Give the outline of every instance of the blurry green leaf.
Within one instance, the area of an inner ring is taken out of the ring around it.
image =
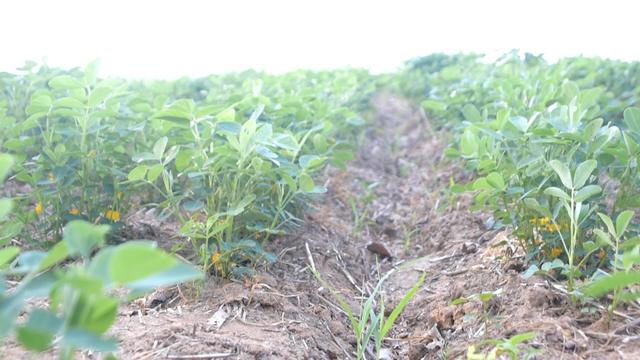
[[[640,134],[640,108],[634,107],[629,108],[625,109],[623,114],[624,118],[624,122],[627,127],[631,130],[639,134]]]
[[[550,187],[546,189],[545,188],[544,194],[554,196],[567,201],[571,201],[571,197],[565,192],[561,189],[556,187]]]
[[[605,224],[606,225],[609,232],[612,236],[617,237],[617,233],[615,228],[611,219],[608,215],[602,213],[598,213],[598,215]]]
[[[20,253],[20,249],[19,247],[11,246],[12,247],[8,247],[0,249],[0,268],[1,268],[12,260]]]
[[[621,289],[627,286],[640,283],[640,271],[632,271],[628,272],[617,272],[608,276],[603,277],[589,284],[582,288],[582,292],[593,297],[600,297],[616,289]]]
[[[39,264],[39,271],[44,270],[59,263],[68,257],[69,254],[66,241],[60,241],[54,245],[48,252],[46,256]]]
[[[602,192],[602,188],[598,185],[587,185],[575,193],[575,201],[578,202],[582,202]]]
[[[302,192],[307,192],[305,193],[311,192],[314,190],[315,184],[313,180],[309,175],[305,174],[301,174],[298,178],[299,187]]]
[[[81,349],[93,350],[99,352],[112,352],[117,350],[118,342],[114,339],[105,339],[85,330],[77,329],[70,329],[65,332],[60,340],[60,345],[62,346]]]
[[[49,86],[55,89],[60,89],[69,90],[73,89],[82,88],[83,84],[79,81],[71,76],[66,75],[63,75],[52,78],[49,82]]]
[[[65,226],[63,234],[63,240],[66,244],[69,254],[73,255],[78,254],[84,257],[88,257],[93,249],[97,247],[100,247],[104,244],[105,236],[109,230],[109,226],[105,225],[94,225],[83,220],[73,220]]]
[[[4,181],[13,166],[14,162],[14,161],[12,156],[7,154],[0,154],[0,182]]]
[[[462,111],[465,118],[467,120],[471,122],[481,122],[482,120],[482,116],[476,107],[472,104],[467,104],[463,107]]]
[[[136,181],[144,179],[146,175],[148,168],[146,165],[139,165],[130,171],[127,177],[129,181]]]
[[[619,238],[623,236],[630,222],[634,215],[634,211],[626,210],[619,214],[616,220],[615,228],[616,230],[617,237]]]
[[[162,159],[164,153],[168,142],[168,138],[166,137],[161,137],[161,138],[157,140],[154,144],[153,149],[153,151],[152,151],[154,155],[158,160]]]
[[[569,169],[565,164],[558,160],[550,160],[549,164],[559,177],[564,186],[569,189],[573,189],[573,183]]]
[[[4,220],[9,213],[10,213],[13,207],[13,201],[10,199],[0,199],[0,222]]]
[[[597,162],[594,160],[586,160],[577,166],[575,173],[573,182],[576,189],[582,188],[593,171],[597,166]]]
[[[164,169],[163,165],[161,164],[156,164],[148,168],[147,178],[149,182],[155,182],[160,175]]]
[[[175,265],[177,260],[163,251],[151,246],[138,243],[133,243],[129,242],[118,246],[111,255],[109,267],[109,274],[111,279],[117,283],[126,284],[143,279],[146,277],[165,271]]]

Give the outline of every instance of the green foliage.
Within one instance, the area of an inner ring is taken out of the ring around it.
[[[504,356],[508,356],[509,359],[530,359],[535,358],[535,354],[540,352],[532,348],[521,349],[521,345],[527,341],[533,339],[538,335],[534,332],[530,332],[526,333],[518,334],[506,339],[489,339],[484,341],[484,344],[489,344],[494,346],[485,354],[476,352],[476,346],[469,346],[467,353],[467,360],[495,360],[504,358]],[[523,350],[525,351],[523,355]]]
[[[526,275],[554,269],[569,280],[569,290],[575,290],[575,279],[595,275],[598,269],[615,268],[610,246],[598,232],[602,219],[597,214],[608,207],[615,217],[640,206],[637,195],[640,184],[637,164],[640,151],[640,92],[636,84],[640,76],[640,64],[594,59],[579,58],[565,59],[553,64],[547,63],[540,57],[514,52],[505,55],[494,63],[481,62],[479,57],[445,56],[428,57],[408,68],[399,78],[411,82],[410,87],[422,87],[426,91],[421,95],[409,91],[435,119],[436,124],[453,131],[456,141],[447,151],[447,155],[463,159],[467,167],[478,175],[476,179],[464,186],[464,190],[473,192],[475,201],[474,210],[492,210],[496,227],[510,227],[528,256],[531,266]],[[637,233],[636,226],[630,226],[629,239]],[[617,186],[606,186],[613,181]]]
[[[330,291],[338,303],[340,307],[347,315],[356,339],[356,359],[364,359],[366,349],[370,341],[373,339],[376,351],[376,358],[380,358],[383,343],[384,339],[393,326],[397,318],[398,318],[425,281],[426,273],[423,273],[411,289],[405,294],[397,305],[390,313],[389,317],[385,319],[385,308],[384,299],[381,293],[383,283],[395,270],[390,271],[380,278],[376,286],[361,305],[359,311],[355,311],[338,291],[333,288],[315,269],[310,269],[316,278],[326,289]],[[380,309],[376,312],[376,300]]]
[[[3,283],[6,276],[22,278],[19,284],[13,291],[7,291],[5,286],[0,287],[0,311],[3,321],[0,327],[0,340],[14,331],[18,340],[26,349],[38,352],[48,350],[54,345],[60,346],[60,358],[71,359],[76,349],[86,349],[102,352],[114,352],[117,348],[117,341],[105,335],[115,320],[120,302],[155,287],[199,279],[203,275],[198,271],[159,249],[151,242],[133,242],[111,247],[102,247],[107,229],[103,226],[95,226],[80,220],[73,220],[65,226],[63,239],[48,252],[28,251],[18,255],[19,249],[10,247],[0,250],[0,264],[11,264],[7,267],[0,267],[0,279]],[[47,297],[47,308],[25,308],[27,299]],[[115,297],[112,291],[118,287],[129,290],[124,298]],[[24,310],[28,315],[26,323],[17,323],[17,318]],[[95,256],[89,256],[96,250]]]
[[[15,156],[12,180],[20,185],[27,184],[32,191],[15,198],[16,208],[0,236],[0,244],[17,234],[37,246],[48,246],[60,239],[64,226],[70,221],[78,219],[110,226],[110,238],[122,240],[120,233],[126,213],[133,207],[146,206],[157,208],[163,220],[173,216],[180,221],[183,236],[188,238],[203,267],[226,277],[235,267],[247,272],[260,261],[273,259],[261,248],[271,236],[282,233],[300,222],[296,215],[306,199],[322,193],[326,190],[314,181],[314,175],[329,163],[341,167],[353,157],[350,143],[364,123],[357,112],[365,107],[375,87],[374,79],[365,71],[299,71],[276,76],[250,71],[241,73],[173,81],[131,81],[98,78],[96,62],[84,68],[66,71],[30,64],[17,75],[0,74],[0,146]],[[210,261],[211,255],[226,263],[218,272]],[[0,203],[0,215],[10,206],[6,203]]]

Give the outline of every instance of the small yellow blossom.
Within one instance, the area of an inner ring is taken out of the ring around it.
[[[43,204],[41,202],[37,202],[34,208],[34,211],[37,216],[40,216],[42,214],[43,210]]]
[[[551,220],[549,217],[542,217],[544,218],[540,218],[539,223],[539,225],[544,225],[542,226],[549,224]]]
[[[560,225],[556,224],[547,224],[545,227],[546,231],[550,232],[559,231],[561,229]]]
[[[51,171],[50,173],[49,171],[48,176],[49,181],[54,182],[56,180],[55,176]]]
[[[79,215],[80,213],[79,209],[75,208],[73,208],[69,210],[69,214],[74,215]]]
[[[550,254],[552,259],[553,259],[559,256],[563,252],[561,248],[557,247],[552,249],[551,250],[551,254]]]
[[[121,216],[120,212],[113,210],[108,210],[107,212],[106,210],[105,217],[108,219],[115,222],[120,220]]]
[[[118,199],[122,199],[124,195],[124,193],[120,191],[121,192],[117,192],[116,195],[116,196]]]
[[[599,256],[601,259],[605,257],[606,255],[606,253],[604,249],[600,249],[599,254]]]
[[[218,252],[215,252],[211,257],[211,261],[214,265],[219,262],[222,256],[222,253]]]

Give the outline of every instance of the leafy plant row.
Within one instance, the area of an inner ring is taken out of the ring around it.
[[[62,359],[72,359],[78,348],[108,353],[117,350],[117,340],[104,335],[116,319],[119,302],[130,300],[156,287],[200,279],[204,273],[159,249],[154,242],[127,238],[126,215],[143,207],[155,209],[161,221],[177,221],[179,228],[173,236],[185,240],[171,250],[178,251],[187,244],[182,254],[207,273],[225,277],[246,275],[258,262],[275,260],[263,247],[269,238],[300,222],[297,212],[307,199],[327,190],[313,178],[328,163],[343,167],[352,156],[352,140],[364,122],[357,113],[364,108],[375,85],[367,72],[357,70],[322,72],[300,71],[278,76],[253,72],[171,81],[130,81],[98,78],[95,62],[82,70],[63,71],[29,63],[16,74],[0,73],[0,152],[0,180],[9,179],[2,193],[12,199],[0,199],[0,342],[11,335],[28,350],[40,352],[56,347]],[[45,300],[39,306],[27,306],[34,299]]]
[[[295,211],[303,199],[325,191],[312,177],[329,162],[341,167],[352,157],[350,139],[363,122],[358,113],[366,104],[374,85],[368,73],[356,70],[324,72],[300,71],[278,76],[252,72],[173,81],[130,81],[98,78],[96,64],[66,72],[29,63],[23,68],[21,75],[0,74],[0,146],[16,158],[10,180],[12,185],[22,190],[15,195],[16,209],[0,233],[0,246],[17,237],[36,247],[55,245],[61,238],[64,225],[73,219],[111,225],[110,239],[122,240],[121,230],[127,213],[142,206],[157,208],[162,218],[177,218],[182,229],[176,235],[188,240],[204,268],[223,276],[249,271],[254,262],[274,259],[261,246],[272,236],[299,222]]]
[[[640,155],[640,109],[636,107],[640,102],[640,64],[581,58],[567,59],[551,64],[536,56],[510,53],[495,63],[488,63],[475,56],[432,56],[413,61],[401,77],[406,93],[421,97],[424,109],[440,121],[440,125],[453,131],[455,142],[446,152],[449,156],[463,159],[468,169],[476,173],[476,179],[468,184],[453,184],[451,190],[458,193],[468,191],[474,193],[475,209],[493,211],[494,227],[509,227],[526,253],[530,267],[526,275],[538,272],[557,273],[568,281],[568,288],[574,298],[586,295],[599,296],[613,292],[611,311],[621,300],[632,301],[640,295],[629,286],[640,282],[640,240],[634,214],[639,205],[638,159]],[[578,280],[585,285],[576,287]],[[425,91],[418,96],[420,87]]]

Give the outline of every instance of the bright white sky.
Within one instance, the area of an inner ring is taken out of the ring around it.
[[[366,67],[374,71],[395,70],[405,59],[434,52],[463,52],[502,53],[514,48],[547,55],[551,58],[581,54],[640,61],[640,36],[639,6],[632,0],[583,1],[553,0],[518,1],[514,0],[425,1],[295,0],[171,1],[123,0],[85,1],[56,0],[8,0],[0,2],[0,71],[12,71],[26,60],[46,61],[49,65],[67,67],[81,66],[98,57],[101,61],[101,74],[140,78],[174,78],[186,75],[196,76],[250,68],[279,72],[300,68]]]

